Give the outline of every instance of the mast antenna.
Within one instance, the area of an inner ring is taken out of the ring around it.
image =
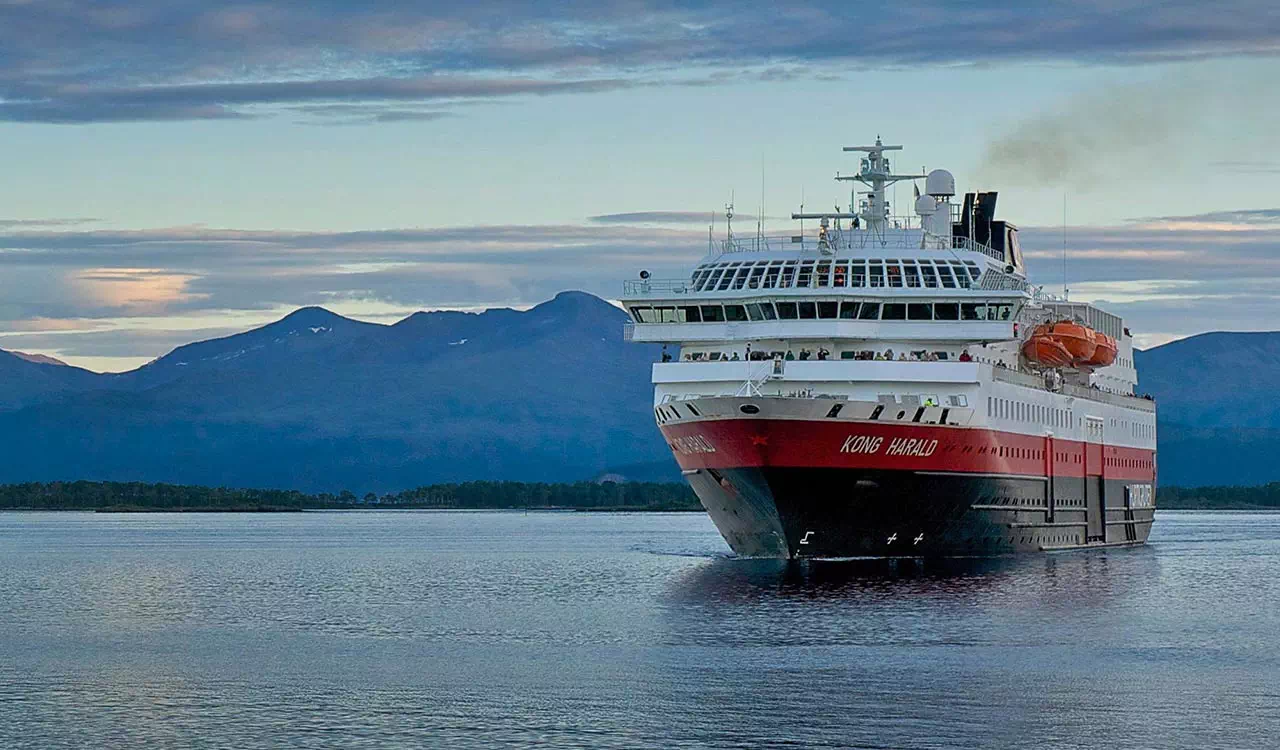
[[[763,243],[763,221],[765,209],[765,171],[763,155],[762,154],[761,165],[761,181],[760,204],[759,214],[757,224],[757,252]]]
[[[1067,196],[1064,191],[1063,200],[1063,242],[1062,251],[1063,273],[1063,295],[1065,300],[1069,300],[1069,292],[1067,278]]]

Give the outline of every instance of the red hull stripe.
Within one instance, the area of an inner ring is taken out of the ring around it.
[[[1007,475],[1079,477],[1096,476],[1113,479],[1154,482],[1156,456],[1152,450],[1092,444],[983,429],[895,423],[746,419],[730,419],[668,424],[660,428],[682,469],[758,467],[800,467],[878,469],[975,473]]]

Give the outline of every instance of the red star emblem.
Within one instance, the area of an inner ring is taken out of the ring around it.
[[[754,435],[750,437],[750,439],[753,446],[768,446],[768,437],[760,435]]]

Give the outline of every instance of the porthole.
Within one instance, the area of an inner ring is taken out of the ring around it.
[[[753,404],[744,404],[739,407],[740,412],[750,415],[754,415],[759,413],[760,411],[759,407]]]

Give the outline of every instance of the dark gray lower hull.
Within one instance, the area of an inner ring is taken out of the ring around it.
[[[1129,482],[1098,477],[1025,477],[850,469],[766,468],[703,469],[686,477],[723,536],[737,554],[756,557],[851,557],[866,556],[921,557],[1004,554],[1145,543],[1151,530],[1154,507],[1131,507]]]

